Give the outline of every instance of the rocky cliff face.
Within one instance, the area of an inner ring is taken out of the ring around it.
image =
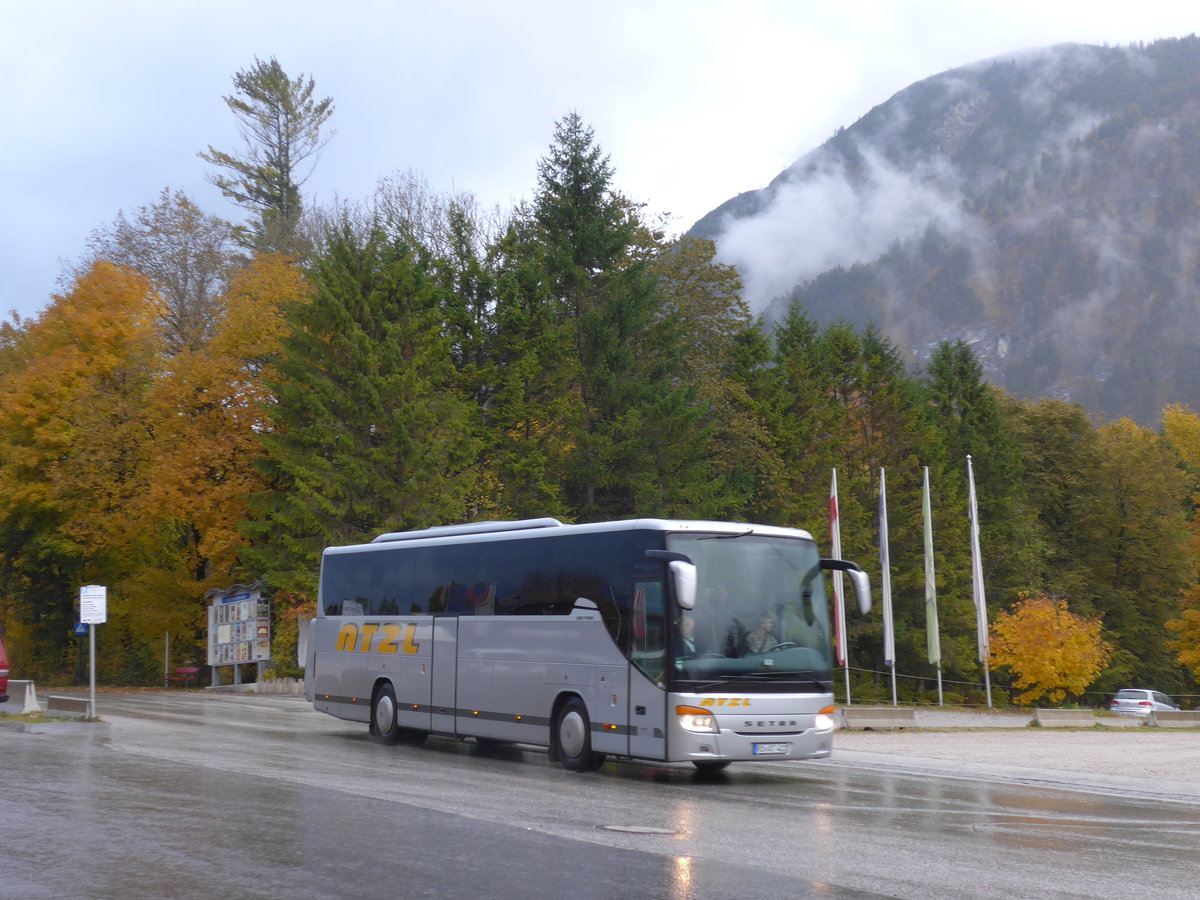
[[[973,342],[991,380],[1017,395],[1054,396],[1079,402],[1096,414],[1153,423],[1166,402],[1200,403],[1200,40],[1190,38],[1122,48],[1067,45],[995,59],[935,76],[907,88],[792,165],[765,188],[736,196],[700,220],[690,233],[715,239],[722,259],[740,267],[751,303],[772,320],[798,299],[818,321],[875,322],[919,365],[940,340],[961,337]]]

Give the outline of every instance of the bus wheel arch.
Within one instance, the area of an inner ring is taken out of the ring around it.
[[[551,747],[552,759],[556,759],[568,770],[581,772],[594,770],[604,763],[605,754],[595,752],[592,748],[590,719],[585,702],[576,694],[567,694],[559,699],[553,720],[552,743]]]

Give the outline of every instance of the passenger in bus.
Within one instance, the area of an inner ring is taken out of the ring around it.
[[[770,616],[764,616],[755,630],[748,635],[746,642],[747,653],[763,653],[775,648],[778,643],[773,634],[774,626],[774,619]]]
[[[676,658],[687,658],[696,656],[698,652],[695,634],[695,624],[693,616],[684,614],[680,619],[676,645]]]

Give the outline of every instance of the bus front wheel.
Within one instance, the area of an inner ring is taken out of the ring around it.
[[[372,737],[381,743],[387,745],[401,744],[412,745],[420,745],[425,739],[428,733],[400,727],[398,723],[398,707],[393,687],[390,683],[384,683],[377,689],[372,704],[369,730]]]
[[[585,704],[577,697],[572,697],[564,703],[558,715],[555,727],[556,744],[559,760],[566,769],[579,772],[595,770],[602,764],[605,758],[604,754],[593,752],[591,747],[590,723]]]
[[[383,684],[378,688],[372,701],[370,725],[370,735],[381,743],[387,745],[396,744],[400,737],[400,730],[398,726],[397,705],[394,690],[390,684]]]

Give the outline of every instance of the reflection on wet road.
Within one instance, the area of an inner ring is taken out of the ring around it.
[[[101,696],[98,706],[106,726],[73,725],[54,733],[27,733],[0,726],[4,779],[0,802],[0,897],[446,897],[511,898],[988,897],[1192,897],[1200,835],[1200,807],[1135,798],[813,763],[736,764],[720,776],[701,777],[689,767],[610,762],[596,774],[578,775],[549,764],[544,752],[432,738],[424,747],[382,747],[367,740],[366,728],[314,713],[300,698],[177,692]]]

